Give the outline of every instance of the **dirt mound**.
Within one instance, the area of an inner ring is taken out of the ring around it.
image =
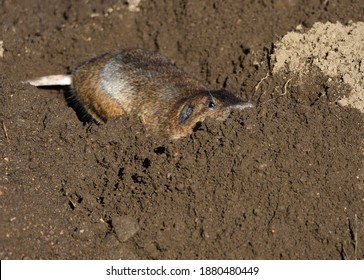
[[[364,22],[351,23],[345,26],[338,22],[336,23],[315,23],[311,29],[306,32],[290,32],[275,44],[275,53],[273,57],[274,65],[273,73],[282,71],[298,73],[301,75],[311,76],[312,67],[317,67],[321,70],[323,74],[331,78],[329,81],[333,81],[346,84],[351,87],[351,92],[349,96],[339,100],[340,104],[345,105],[351,105],[364,113]],[[298,29],[302,29],[301,25]]]

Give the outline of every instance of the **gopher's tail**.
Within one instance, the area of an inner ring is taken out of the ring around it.
[[[45,86],[64,86],[71,85],[72,80],[72,76],[70,75],[52,75],[48,76],[45,76],[30,80],[24,81],[24,83],[28,83],[34,86],[40,87]]]

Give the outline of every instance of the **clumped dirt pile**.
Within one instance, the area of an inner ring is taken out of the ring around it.
[[[275,46],[276,49],[273,57],[274,65],[273,73],[284,71],[289,73],[294,72],[307,76],[311,76],[312,67],[316,67],[320,69],[324,75],[330,77],[328,82],[332,81],[347,84],[352,89],[349,97],[344,97],[339,101],[341,105],[351,105],[364,113],[364,22],[350,23],[345,27],[340,23],[321,23],[317,22],[308,32],[290,32],[281,39]],[[300,30],[303,26],[298,26]]]
[[[292,70],[275,72],[273,55],[278,53],[280,39],[300,25],[306,33],[318,22],[341,22],[343,26],[357,24],[364,19],[364,1],[250,1],[140,1],[130,1],[131,7],[123,1],[49,1],[9,1],[1,1],[0,67],[0,258],[5,259],[317,259],[363,258],[364,232],[363,114],[355,108],[340,106],[337,101],[353,89],[338,78],[334,84],[319,67],[311,68],[309,75],[300,75]],[[174,142],[148,136],[140,122],[126,117],[113,120],[102,126],[83,124],[68,105],[62,91],[53,89],[40,90],[19,82],[26,79],[49,74],[65,73],[67,68],[91,56],[111,50],[132,47],[142,47],[160,51],[182,68],[206,81],[213,88],[226,88],[246,100],[251,98],[262,105],[233,115],[224,122],[206,121],[192,136]],[[355,251],[355,239],[359,245]]]

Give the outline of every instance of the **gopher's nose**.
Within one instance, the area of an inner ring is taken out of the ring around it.
[[[240,103],[229,106],[230,109],[235,110],[239,110],[239,111],[243,110],[247,108],[252,108],[256,106],[254,104],[250,102],[245,102],[247,103]]]

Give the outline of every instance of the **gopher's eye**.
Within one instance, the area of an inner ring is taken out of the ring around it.
[[[209,101],[207,105],[207,107],[211,109],[214,108],[215,108],[216,105],[215,104],[213,101]]]

